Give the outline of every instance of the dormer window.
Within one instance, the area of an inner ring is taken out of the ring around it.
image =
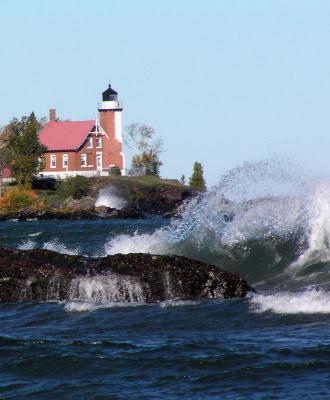
[[[97,137],[96,140],[96,147],[98,148],[102,148],[102,138],[101,137]]]
[[[90,137],[88,137],[87,142],[87,148],[93,148],[93,139],[90,135]]]

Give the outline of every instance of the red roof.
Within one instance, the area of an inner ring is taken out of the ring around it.
[[[95,125],[95,121],[91,120],[85,121],[67,121],[61,122],[53,121],[49,121],[39,133],[39,139],[42,144],[46,146],[49,151],[61,151],[76,150],[83,144],[86,139],[88,135],[92,130]]]

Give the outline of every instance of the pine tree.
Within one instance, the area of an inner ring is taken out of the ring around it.
[[[183,174],[180,179],[180,183],[183,185],[185,185],[185,175]]]
[[[189,181],[189,186],[193,189],[201,191],[205,191],[206,187],[205,181],[203,175],[203,167],[201,163],[197,162],[195,162],[193,168],[193,173]]]
[[[27,117],[23,116],[20,121],[17,119],[13,119],[4,129],[3,136],[4,154],[7,166],[10,168],[12,175],[15,178],[18,185],[29,186],[33,178],[43,167],[42,159],[47,148],[39,143],[38,133],[41,128],[41,123],[36,118],[33,112]]]

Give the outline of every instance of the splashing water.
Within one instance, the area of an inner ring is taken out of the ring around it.
[[[271,312],[278,314],[298,314],[296,313],[308,314],[323,313],[330,314],[330,293],[322,290],[313,289],[298,293],[282,293],[282,292],[271,295],[257,294],[253,295],[249,300],[251,310],[258,313]]]
[[[19,246],[18,244],[18,249],[23,250],[28,250],[36,248],[37,245],[38,244],[30,239],[23,241]]]
[[[321,279],[329,282],[330,278],[330,265],[314,265],[321,263],[328,263],[330,259],[330,179],[307,181],[302,178],[303,174],[287,163],[274,160],[254,163],[245,163],[226,174],[217,185],[204,194],[196,197],[184,205],[181,210],[181,218],[172,221],[169,227],[160,229],[151,234],[122,235],[111,240],[105,247],[106,254],[137,252],[148,252],[162,254],[179,254],[217,264],[225,269],[235,270],[242,273],[251,283],[263,285],[287,284],[291,279],[305,285],[310,277],[313,284]],[[327,273],[329,277],[325,279]]]
[[[80,253],[79,249],[72,248],[68,247],[63,244],[57,239],[53,239],[53,240],[47,242],[42,245],[42,249],[49,250],[64,254],[74,255],[78,255]],[[18,247],[18,249],[23,250],[29,250],[37,248],[38,246],[37,242],[34,241],[30,239],[23,241]]]
[[[73,280],[70,285],[69,298],[72,301],[80,301],[98,303],[102,304],[112,302],[137,303],[145,303],[145,298],[143,289],[139,280],[133,277],[125,276],[120,276],[109,272],[108,274],[86,277],[77,278]]]
[[[43,245],[43,249],[54,251],[59,253],[73,255],[77,255],[80,253],[78,249],[68,247],[61,243],[56,239],[53,240],[48,242],[47,242]]]
[[[121,210],[123,208],[127,205],[127,201],[121,197],[120,196],[117,191],[115,187],[108,187],[106,188],[100,189],[98,197],[95,204],[96,207],[103,206],[104,206],[117,209],[117,210]]]

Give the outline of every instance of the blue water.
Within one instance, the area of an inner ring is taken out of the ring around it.
[[[196,302],[168,302],[152,305],[41,303],[0,303],[0,399],[227,399],[330,399],[330,297],[327,292],[315,291],[301,298],[301,293],[292,292],[287,301],[278,287],[274,293],[267,288],[260,291],[261,299],[251,297],[245,300],[220,300]],[[0,242],[1,246],[50,247],[49,242],[55,250],[91,255],[104,254],[105,244],[119,234],[150,233],[168,223],[163,219],[141,221],[50,221],[8,222],[0,224]]]
[[[219,399],[296,399],[302,396],[308,399],[319,399],[330,398],[330,341],[329,337],[330,317],[317,315],[309,316],[275,316],[271,314],[258,314],[251,311],[248,302],[236,300],[207,301],[194,305],[160,307],[159,305],[134,307],[118,307],[78,313],[65,312],[63,304],[5,304],[0,306],[0,355],[1,359],[0,376],[0,398],[31,399]]]

